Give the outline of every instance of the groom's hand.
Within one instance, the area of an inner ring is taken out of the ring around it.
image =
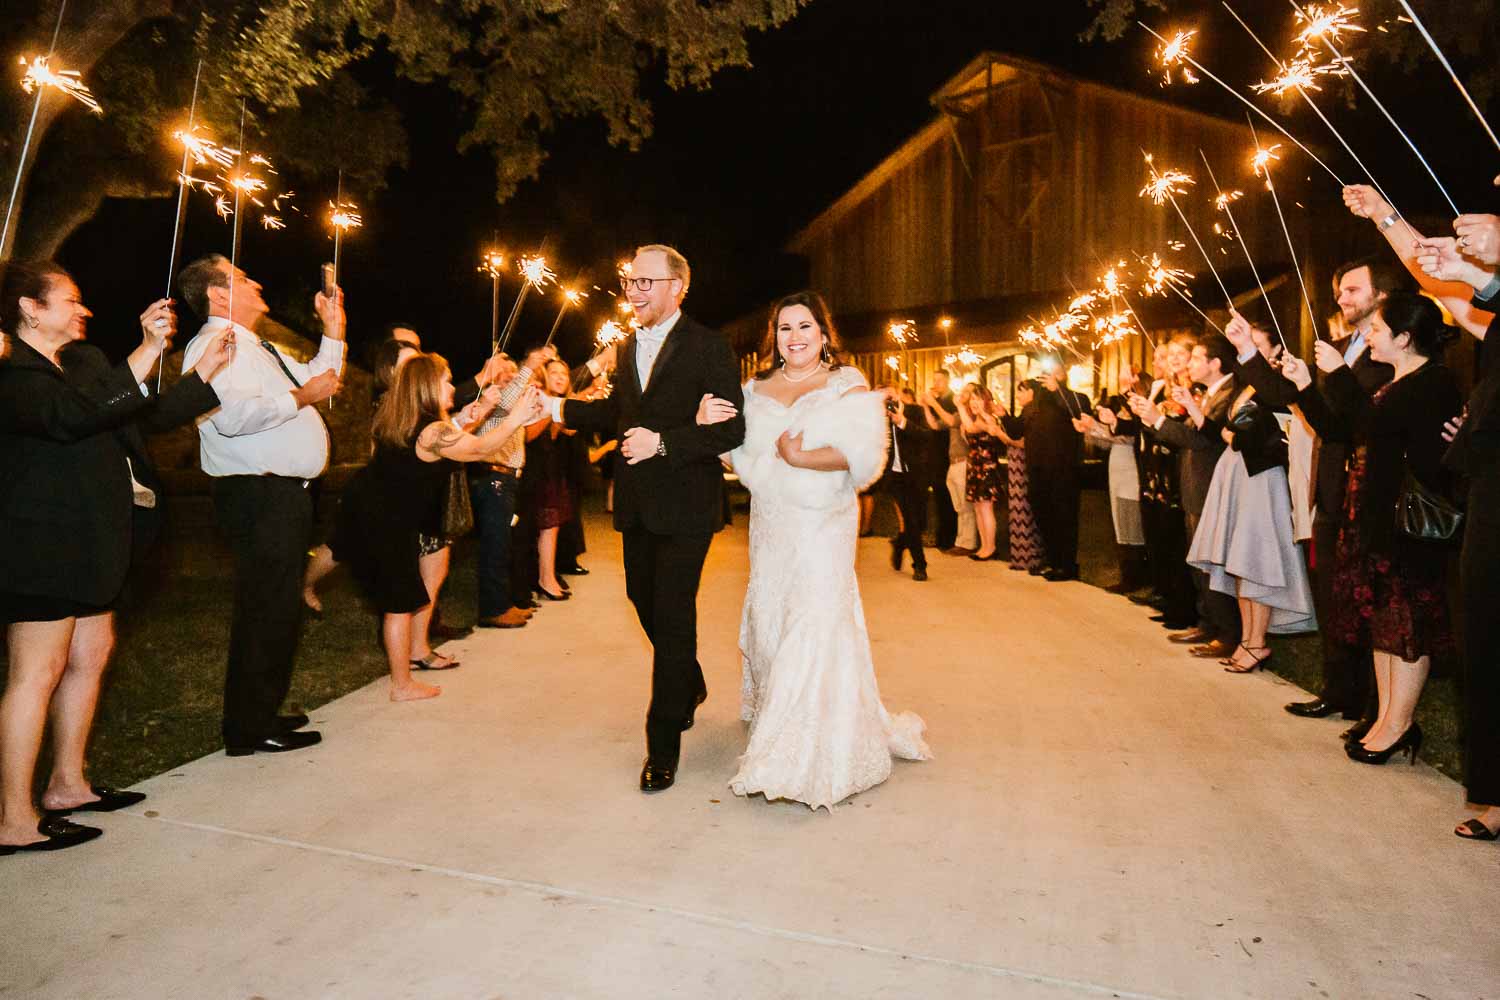
[[[661,439],[660,434],[642,427],[635,427],[627,430],[621,444],[621,452],[626,458],[628,464],[633,465],[658,456]]]

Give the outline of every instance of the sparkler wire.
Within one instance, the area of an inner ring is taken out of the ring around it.
[[[1270,192],[1286,239],[1293,268],[1297,276],[1315,339],[1320,339],[1317,320],[1297,257],[1294,244],[1274,186],[1270,161],[1264,163],[1265,179]],[[1259,151],[1259,142],[1253,122],[1247,117],[1247,122],[1251,128],[1252,136]]]
[[[1221,197],[1222,204],[1236,238],[1245,255],[1278,336],[1284,350],[1289,349],[1274,308],[1254,262],[1247,243],[1244,239],[1233,215],[1229,200],[1224,197],[1205,154],[1200,147],[1199,152],[1212,183]]]

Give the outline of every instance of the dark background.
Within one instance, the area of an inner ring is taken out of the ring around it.
[[[607,146],[601,125],[569,123],[556,132],[540,176],[502,206],[493,199],[493,165],[486,153],[456,153],[464,112],[443,88],[393,84],[376,57],[364,72],[400,104],[413,142],[410,162],[374,197],[351,191],[367,222],[345,241],[343,258],[351,341],[359,353],[391,320],[407,320],[463,374],[478,366],[488,348],[490,287],[476,269],[479,253],[494,237],[511,253],[545,247],[561,279],[588,272],[584,286],[614,287],[614,264],[640,242],[666,241],[681,248],[695,267],[687,309],[716,324],[754,310],[806,281],[801,262],[781,252],[784,241],[935,115],[929,95],[986,48],[1033,58],[1077,74],[1239,118],[1242,108],[1211,82],[1159,89],[1148,35],[1136,30],[1114,43],[1078,41],[1093,12],[1079,0],[1044,5],[949,1],[817,0],[784,29],[752,39],[753,68],[725,70],[708,92],[655,89],[656,134],[637,154]],[[112,201],[68,242],[62,255],[98,314],[90,338],[117,354],[139,338],[134,317],[165,288],[172,208],[169,201]],[[1361,71],[1414,137],[1466,210],[1493,210],[1496,157],[1439,67],[1430,60],[1414,70],[1360,61]],[[275,316],[301,331],[315,330],[310,304],[321,260],[331,259],[331,241],[316,217],[292,216],[283,232],[265,232],[247,218],[240,265],[263,283]],[[1435,188],[1367,100],[1345,108],[1336,83],[1318,100],[1408,214],[1447,213]],[[1174,18],[1148,17],[1152,26],[1203,26],[1194,55],[1232,85],[1268,76],[1266,60],[1216,4],[1177,4]],[[593,332],[617,301],[595,290],[583,309],[565,318],[558,343],[575,361],[588,351]],[[188,221],[185,259],[229,247],[229,226],[214,215],[209,198],[197,196]],[[1304,109],[1287,119],[1293,131],[1351,181],[1359,172]],[[532,296],[523,313],[515,346],[541,340],[556,314],[558,298]],[[1281,4],[1246,2],[1238,7],[1278,51],[1289,20]],[[310,215],[332,196],[332,178],[288,179]],[[1300,195],[1337,201],[1338,191],[1322,173],[1301,181]],[[502,287],[502,319],[520,284],[512,272]],[[338,137],[330,135],[330,162],[336,162]],[[196,321],[184,310],[184,335]],[[1370,252],[1385,248],[1372,234]]]

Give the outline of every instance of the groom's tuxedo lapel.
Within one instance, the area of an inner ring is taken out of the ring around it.
[[[625,373],[637,396],[641,396],[641,389],[636,361],[637,341],[635,335],[632,333],[621,352],[617,367]]]
[[[678,352],[687,333],[686,328],[690,321],[684,314],[678,320],[665,339],[652,367],[643,396],[649,395],[662,383],[668,364]]]

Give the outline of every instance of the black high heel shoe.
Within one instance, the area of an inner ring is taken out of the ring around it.
[[[1250,647],[1243,640],[1236,648],[1236,653],[1241,649],[1245,650],[1255,661],[1252,666],[1242,666],[1231,657],[1220,660],[1225,672],[1236,674],[1248,674],[1264,668],[1271,662],[1273,654],[1269,646]],[[1264,650],[1266,655],[1262,658],[1256,655],[1256,650]]]
[[[1404,751],[1409,754],[1409,763],[1414,765],[1423,739],[1423,734],[1420,725],[1414,722],[1393,744],[1382,750],[1373,750],[1354,740],[1346,745],[1346,752],[1350,759],[1362,763],[1374,765],[1382,765],[1388,762],[1392,756]]]
[[[537,593],[546,600],[556,602],[565,601],[571,598],[571,593],[566,591],[555,595],[543,588],[539,587]]]

